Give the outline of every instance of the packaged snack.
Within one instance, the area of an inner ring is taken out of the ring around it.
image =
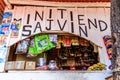
[[[34,38],[32,36],[30,43],[29,49],[27,55],[27,57],[36,57],[38,53],[34,42]]]
[[[24,40],[18,43],[16,51],[16,54],[27,53],[29,44],[30,39],[25,39],[27,40]]]
[[[37,49],[38,53],[41,53],[45,51],[49,50],[54,47],[56,46],[51,43],[53,42],[50,42],[50,40],[47,34],[42,34],[44,35],[35,35],[35,45]]]
[[[38,54],[34,41],[34,38],[32,38],[30,42],[29,50],[28,53],[33,54]]]
[[[12,19],[12,12],[5,12],[4,14],[3,12],[2,19],[3,17],[2,22],[2,23],[6,24],[10,24]]]
[[[64,46],[67,47],[71,46],[71,41],[70,37],[64,37]]]
[[[104,41],[112,40],[110,39],[112,38],[108,35],[107,35],[103,37]]]
[[[52,43],[56,46],[57,44],[57,35],[55,34],[49,34],[49,38]]]
[[[71,45],[79,45],[79,41],[77,37],[72,37],[71,43],[73,44]]]
[[[61,47],[61,44],[63,44],[63,40],[61,36],[58,37],[58,41],[56,47],[58,49],[62,48]]]
[[[0,33],[5,34],[3,35],[8,35],[10,31],[9,30],[9,24],[1,24],[1,28]]]

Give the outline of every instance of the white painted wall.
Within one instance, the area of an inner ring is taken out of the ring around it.
[[[82,71],[12,71],[8,73],[0,73],[0,80],[105,80],[106,77],[112,74],[109,73],[111,72],[101,71],[94,71],[90,72]]]

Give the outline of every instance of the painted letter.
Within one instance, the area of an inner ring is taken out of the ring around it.
[[[101,20],[97,21],[99,22],[100,31],[105,31],[107,28],[108,27],[106,22],[105,22]]]
[[[58,24],[60,28],[60,30],[63,30],[66,24],[67,20],[65,20],[63,25],[62,27],[59,21],[60,20],[57,20]]]
[[[41,29],[39,30],[42,31],[41,27],[40,22],[37,22],[34,32],[35,33],[37,28]]]
[[[96,29],[97,27],[97,20],[95,18],[93,23],[89,18],[88,20],[88,25],[90,30],[91,28],[91,23]]]

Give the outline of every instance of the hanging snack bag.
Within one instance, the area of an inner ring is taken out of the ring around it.
[[[52,43],[51,41],[50,43],[50,40],[47,34],[42,34],[44,35],[36,35],[35,38],[35,43],[38,53],[41,53],[45,51],[49,50],[54,47],[55,47]]]
[[[20,41],[17,45],[16,52],[16,54],[20,53],[22,49],[21,47],[21,43]]]
[[[56,46],[57,44],[57,35],[55,34],[49,34],[49,38],[52,43]]]
[[[30,39],[25,39],[27,40],[24,40],[19,43],[18,43],[16,51],[16,54],[27,53],[29,44]]]
[[[111,70],[112,60],[112,48],[113,44],[112,41],[111,36],[107,35],[106,34],[103,38],[104,43],[107,51],[108,57],[111,63],[111,65],[109,67]]]
[[[113,44],[111,40],[106,41],[106,45],[105,43],[107,49],[112,48]]]
[[[64,37],[64,46],[67,47],[71,46],[71,41],[70,37]]]
[[[71,45],[79,45],[79,42],[78,37],[72,37],[71,43],[73,44]]]
[[[58,41],[56,47],[58,49],[62,48],[61,47],[61,44],[63,44],[63,40],[61,36],[58,36],[58,39],[57,37]]]
[[[34,38],[32,38],[30,42],[30,44],[28,52],[27,57],[36,57],[38,53],[34,42]]]

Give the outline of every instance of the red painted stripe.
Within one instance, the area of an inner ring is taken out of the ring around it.
[[[1,6],[4,10],[5,6],[5,2],[4,4],[3,0],[1,0],[0,3]]]
[[[110,0],[38,0],[41,1],[51,1],[54,2],[52,1],[59,2],[110,2]]]

